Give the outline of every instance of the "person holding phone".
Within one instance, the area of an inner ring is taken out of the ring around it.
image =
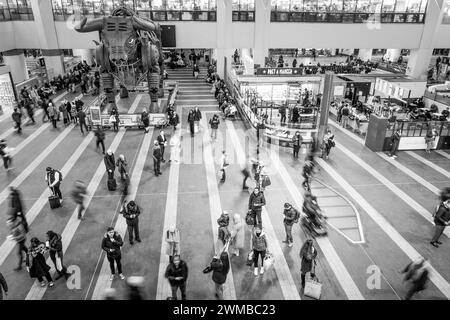
[[[111,227],[109,227],[106,233],[103,238],[101,248],[106,252],[108,261],[109,261],[110,267],[111,272],[110,281],[114,280],[115,274],[115,263],[117,267],[120,279],[124,281],[125,277],[122,272],[121,257],[121,247],[123,246],[123,242],[122,238],[118,232]]]

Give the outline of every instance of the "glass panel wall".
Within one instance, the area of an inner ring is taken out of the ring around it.
[[[379,20],[383,23],[423,23],[425,18],[425,13],[428,0],[271,0],[271,6],[272,10],[271,17],[271,22],[331,22],[354,23],[364,23],[370,18],[374,18]],[[450,0],[445,1],[450,2]]]
[[[255,21],[255,0],[232,0],[232,11],[233,9],[232,18],[233,16],[232,21],[251,21],[251,22]]]
[[[216,0],[82,0],[81,3],[80,13],[84,16],[92,17],[107,16],[117,7],[125,5],[133,9],[140,15],[156,21],[216,21]],[[55,20],[66,20],[76,9],[77,0],[51,0],[52,2]],[[31,0],[0,0],[0,9],[2,1],[17,1],[28,2]],[[0,11],[0,20],[2,16]]]
[[[0,0],[0,21],[15,20],[32,20],[34,19],[31,6],[30,0]]]
[[[445,24],[450,24],[450,0],[444,0],[444,11],[442,23]]]

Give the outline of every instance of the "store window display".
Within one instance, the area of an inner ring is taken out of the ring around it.
[[[232,21],[254,21],[255,19],[255,0],[232,0],[232,4],[233,16]]]
[[[30,0],[0,0],[0,21],[11,20],[32,20],[34,19]]]

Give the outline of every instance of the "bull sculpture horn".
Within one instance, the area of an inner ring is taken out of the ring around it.
[[[136,15],[133,15],[132,18],[132,23],[134,28],[138,30],[142,30],[150,32],[155,31],[158,29],[158,26],[154,23],[150,21],[142,19]]]
[[[87,21],[87,17],[83,17],[79,25],[74,28],[78,32],[85,33],[95,31],[99,31],[102,29],[103,23],[103,18],[100,18],[94,19]]]

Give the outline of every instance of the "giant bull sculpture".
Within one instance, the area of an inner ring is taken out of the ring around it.
[[[159,112],[158,98],[163,96],[162,80],[163,76],[163,60],[161,42],[161,29],[158,23],[138,16],[130,9],[126,7],[119,7],[112,12],[111,16],[88,20],[85,16],[75,29],[78,32],[100,32],[100,43],[96,42],[96,60],[100,66],[101,80],[109,101],[114,104],[114,79],[126,88],[134,87],[147,79],[149,95],[151,99],[150,112]]]

